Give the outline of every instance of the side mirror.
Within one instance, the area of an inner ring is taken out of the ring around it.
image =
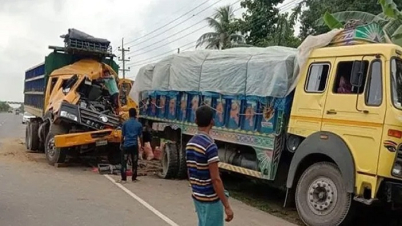
[[[363,78],[364,62],[362,61],[354,61],[352,68],[352,70],[350,80],[351,85],[359,88],[361,87],[363,82]]]

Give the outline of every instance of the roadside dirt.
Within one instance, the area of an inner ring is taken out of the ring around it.
[[[38,153],[31,153],[26,150],[25,145],[21,139],[3,139],[5,140],[1,140],[0,151],[0,160],[10,161],[25,162],[36,162],[40,160],[41,158],[37,155],[41,155]]]

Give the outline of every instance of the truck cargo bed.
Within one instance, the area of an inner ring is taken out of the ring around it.
[[[45,64],[43,63],[29,69],[25,72],[24,93],[24,109],[31,114],[38,117],[42,117],[43,113],[43,109],[44,99],[46,87]]]

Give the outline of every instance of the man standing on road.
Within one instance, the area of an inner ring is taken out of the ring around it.
[[[127,179],[126,171],[127,169],[127,164],[128,156],[132,157],[131,158],[132,174],[132,181],[138,181],[137,177],[138,159],[138,140],[140,140],[141,144],[143,143],[142,138],[142,127],[141,123],[136,120],[137,113],[135,108],[131,108],[129,111],[129,119],[123,124],[122,128],[121,155],[122,159],[121,164],[121,183],[125,183]]]
[[[226,221],[228,222],[232,220],[234,216],[225,193],[223,184],[219,174],[218,162],[219,162],[217,145],[214,142],[209,133],[214,124],[213,117],[213,110],[207,106],[201,106],[196,111],[196,118],[195,120],[198,127],[198,133],[191,138],[186,147],[186,154],[188,171],[188,175],[191,185],[193,193],[192,194],[198,218],[199,226],[224,226],[224,210],[226,214]]]

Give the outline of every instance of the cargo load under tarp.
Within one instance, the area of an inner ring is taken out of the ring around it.
[[[74,39],[83,41],[96,43],[103,44],[109,46],[111,42],[106,39],[101,38],[97,38],[91,35],[85,33],[76,29],[73,28],[69,29],[68,29],[68,34],[61,35],[60,37],[65,39],[63,40],[66,42],[70,39]]]
[[[219,93],[223,95],[234,95],[281,98],[287,96],[295,87],[298,81],[300,68],[303,67],[310,53],[313,49],[322,47],[328,45],[336,34],[341,30],[334,30],[318,36],[309,36],[298,49],[279,46],[274,46],[263,48],[254,47],[248,48],[236,48],[224,50],[201,50],[185,52],[178,54],[171,55],[156,63],[145,66],[140,69],[135,80],[134,86],[130,93],[130,97],[134,99],[137,103],[142,99],[146,98],[146,91],[161,91],[212,92]]]
[[[296,59],[297,49],[275,46],[264,48],[237,48],[220,51],[214,50],[205,50],[188,52],[172,55],[160,61],[154,65],[148,65],[140,70],[136,79],[135,85],[141,91],[152,90],[167,91],[171,90],[180,91],[215,92],[225,95],[243,95],[266,96],[282,97],[286,95],[289,89],[295,80],[298,69]]]

